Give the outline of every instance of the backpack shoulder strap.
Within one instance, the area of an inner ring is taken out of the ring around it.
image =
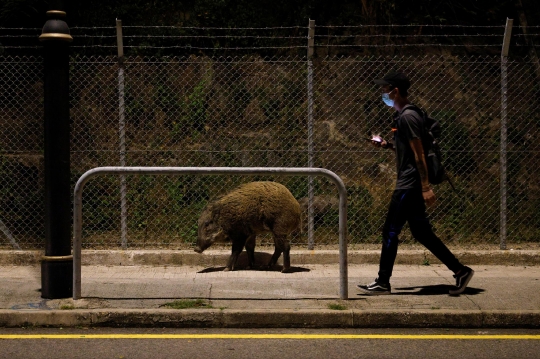
[[[425,131],[429,133],[433,124],[434,121],[430,119],[430,118],[424,110],[417,106],[413,104],[407,104],[401,112],[401,114],[402,114],[408,111],[412,111],[418,114],[422,120]]]
[[[406,106],[403,112],[409,110],[417,112],[422,118],[424,122],[424,125],[428,133],[435,139],[440,138],[441,130],[440,125],[438,121],[429,116],[427,112],[421,108],[415,105],[410,104]]]
[[[417,106],[413,104],[409,104],[404,107],[404,109],[400,112],[403,113],[407,111],[413,111],[417,113],[423,118],[425,117],[426,113],[422,109]]]

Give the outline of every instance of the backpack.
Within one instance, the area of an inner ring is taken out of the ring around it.
[[[455,190],[453,184],[447,174],[442,159],[442,152],[439,143],[442,130],[439,122],[427,114],[427,112],[417,106],[411,105],[408,109],[415,111],[423,118],[425,132],[422,139],[422,143],[424,150],[424,154],[428,172],[428,179],[431,184],[439,184],[446,180],[450,183],[451,187]]]

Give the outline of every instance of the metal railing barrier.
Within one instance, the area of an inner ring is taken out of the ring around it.
[[[81,299],[81,283],[82,221],[82,197],[84,186],[90,179],[99,175],[113,174],[128,175],[187,175],[215,175],[234,174],[257,175],[269,174],[295,176],[308,176],[319,175],[328,178],[337,186],[339,194],[339,254],[340,276],[340,299],[348,299],[347,241],[347,190],[341,178],[330,170],[319,168],[243,167],[97,167],[86,172],[80,177],[75,186],[74,191],[73,226],[73,299]]]

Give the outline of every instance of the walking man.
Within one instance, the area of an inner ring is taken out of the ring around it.
[[[430,206],[435,202],[436,198],[428,180],[428,172],[421,138],[426,135],[422,117],[414,108],[407,98],[410,82],[406,75],[400,72],[391,72],[380,79],[374,81],[380,86],[384,103],[396,110],[392,128],[394,136],[392,144],[380,138],[380,141],[372,140],[374,146],[392,150],[396,153],[397,179],[382,233],[382,247],[378,277],[370,285],[357,285],[365,294],[372,295],[391,294],[390,280],[398,248],[398,237],[404,225],[408,222],[413,237],[430,251],[453,272],[456,280],[456,287],[449,291],[449,295],[458,295],[463,293],[474,274],[472,269],[463,265],[434,233],[426,213],[426,205]]]

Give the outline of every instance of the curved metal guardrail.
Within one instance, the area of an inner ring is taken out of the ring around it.
[[[347,243],[347,190],[341,178],[333,172],[322,168],[241,167],[97,167],[86,172],[80,177],[75,186],[74,192],[73,231],[73,299],[81,299],[81,275],[82,203],[82,195],[85,184],[91,179],[100,175],[112,174],[133,175],[143,175],[147,174],[154,175],[184,175],[188,174],[195,175],[214,175],[233,174],[256,175],[270,174],[294,176],[309,176],[318,175],[326,177],[336,184],[339,192],[339,233],[340,299],[348,299]]]

